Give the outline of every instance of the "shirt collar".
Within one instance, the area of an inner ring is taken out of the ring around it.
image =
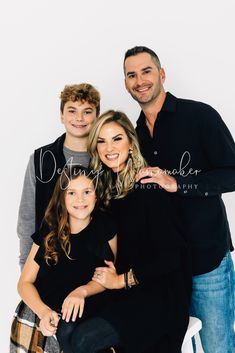
[[[177,98],[169,92],[167,92],[166,95],[166,97],[161,110],[160,112],[168,112],[173,113],[176,111],[177,103]],[[142,110],[140,114],[140,115],[137,121],[137,125],[140,126],[146,126],[146,122],[145,116]]]

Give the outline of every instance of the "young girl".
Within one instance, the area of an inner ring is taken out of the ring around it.
[[[48,351],[55,353],[58,349],[55,339],[54,346],[47,344],[44,336],[56,336],[64,353],[70,352],[69,347],[71,334],[79,322],[97,314],[102,307],[107,303],[108,294],[104,287],[91,279],[96,266],[105,266],[104,260],[113,260],[116,253],[116,231],[115,226],[110,219],[102,212],[94,209],[97,202],[94,181],[96,177],[84,167],[76,166],[64,172],[58,180],[52,197],[45,214],[45,223],[40,232],[36,233],[32,236],[34,242],[18,283],[18,291],[23,300],[18,307],[17,313],[13,322],[11,336],[11,353],[18,352],[17,347],[23,347],[26,352],[41,352]],[[37,328],[37,323],[39,326],[42,336]]]

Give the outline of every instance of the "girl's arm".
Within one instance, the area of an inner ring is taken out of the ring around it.
[[[117,247],[117,235],[115,235],[109,242],[109,244],[111,248],[115,258],[114,262],[105,260],[105,262],[108,267],[100,267],[96,268],[92,280],[101,285],[107,289],[121,289],[126,287],[125,276],[127,276],[128,281],[131,285],[135,285],[139,283],[133,279],[132,276],[132,271],[130,271],[126,274],[117,274],[116,269],[114,265],[116,259]]]
[[[35,262],[34,258],[38,250],[39,246],[33,243],[32,247],[25,264],[18,283],[18,290],[19,294],[23,300],[30,308],[40,319],[40,328],[42,329],[42,333],[46,336],[49,336],[55,334],[56,329],[59,319],[58,315],[53,311],[42,301],[36,288],[34,285],[39,269],[39,265]],[[51,325],[51,321],[53,321],[54,326]]]
[[[18,282],[18,290],[19,294],[23,300],[32,310],[40,319],[46,310],[48,310],[48,306],[44,303],[42,301],[37,290],[34,285],[39,269],[39,265],[35,262],[34,258],[38,250],[39,246],[33,243],[32,247],[25,264]]]
[[[113,253],[114,257],[114,264],[116,260],[117,250],[117,236],[116,234],[113,238],[108,241],[110,247]]]
[[[70,319],[72,317],[72,321],[76,321],[77,316],[77,314],[79,318],[81,318],[83,314],[85,303],[85,298],[98,294],[104,291],[106,289],[101,284],[94,282],[96,281],[91,280],[90,282],[77,288],[71,292],[69,294],[65,299],[63,303],[61,313],[62,311],[62,319],[69,323]]]
[[[70,293],[65,299],[62,306],[62,318],[68,322],[72,316],[72,321],[76,320],[77,314],[81,318],[83,314],[85,302],[85,298],[98,294],[102,292],[106,289],[102,284],[98,283],[92,279],[91,281],[84,285],[77,288]],[[116,258],[117,248],[117,234],[112,239],[108,241],[111,249],[115,258]]]

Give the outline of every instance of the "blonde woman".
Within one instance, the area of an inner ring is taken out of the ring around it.
[[[117,259],[116,264],[110,261],[106,263],[109,267],[97,267],[92,280],[112,290],[113,295],[113,301],[99,316],[81,324],[74,333],[72,341],[72,352],[95,353],[106,336],[113,337],[112,345],[118,345],[122,347],[129,353],[155,352],[162,353],[179,353],[188,322],[188,309],[190,293],[190,277],[188,259],[188,252],[180,231],[180,226],[174,216],[170,197],[168,193],[154,184],[143,184],[135,182],[135,176],[146,164],[140,152],[134,128],[125,114],[117,111],[109,111],[100,116],[92,128],[89,138],[89,150],[91,157],[91,168],[100,171],[100,186],[102,186],[101,196],[104,204],[110,211],[118,224],[118,234]],[[105,335],[99,323],[101,319],[105,322],[106,328]],[[86,347],[86,352],[81,349],[81,343]]]

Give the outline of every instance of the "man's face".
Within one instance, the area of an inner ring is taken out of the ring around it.
[[[163,84],[165,80],[165,73],[163,69],[159,69],[156,64],[148,53],[141,53],[134,56],[131,56],[126,59],[124,67],[125,71],[125,85],[127,90],[136,101],[142,106],[147,104],[152,103],[157,99],[161,91],[164,91]]]
[[[74,137],[78,137],[80,138],[87,137],[96,118],[96,110],[95,106],[87,102],[75,101],[69,101],[65,103],[63,111],[61,114],[61,120],[65,127],[66,133]]]

